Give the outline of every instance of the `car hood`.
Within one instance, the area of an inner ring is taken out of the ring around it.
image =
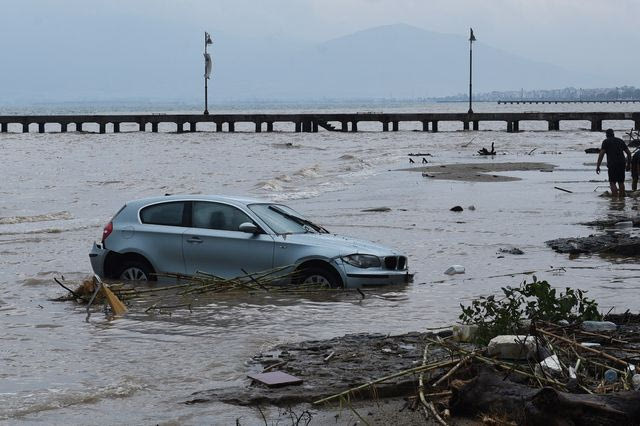
[[[321,234],[307,233],[305,234],[289,234],[285,236],[280,236],[277,238],[284,238],[284,241],[293,244],[297,244],[320,247],[335,251],[335,255],[345,255],[357,253],[366,254],[371,254],[379,256],[398,255],[402,255],[397,250],[368,241],[356,239],[351,237],[334,234]]]

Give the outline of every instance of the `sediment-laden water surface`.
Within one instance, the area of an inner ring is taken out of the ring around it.
[[[221,404],[184,405],[193,392],[242,384],[246,381],[246,359],[276,343],[333,337],[352,332],[402,333],[455,322],[460,303],[523,281],[533,273],[559,287],[572,286],[586,288],[605,310],[639,310],[640,269],[633,259],[559,255],[545,245],[545,241],[564,236],[586,236],[598,230],[578,224],[611,215],[637,215],[638,199],[621,202],[598,196],[607,188],[604,175],[595,175],[595,156],[584,154],[584,148],[598,146],[603,135],[586,131],[587,122],[559,132],[531,131],[507,135],[503,123],[493,123],[486,132],[462,132],[453,126],[435,134],[402,129],[398,132],[323,132],[312,134],[195,133],[45,134],[2,134],[0,200],[0,421],[57,424],[167,423],[254,423],[260,418],[256,410]],[[323,295],[211,295],[193,302],[193,310],[179,309],[167,316],[134,308],[125,317],[111,321],[98,311],[86,323],[83,306],[47,301],[64,293],[51,279],[63,275],[68,280],[81,279],[91,272],[87,254],[93,240],[100,238],[102,227],[126,200],[165,193],[210,193],[247,195],[286,202],[335,232],[376,241],[406,251],[416,281],[408,286],[368,291],[365,300],[355,293]],[[405,172],[406,167],[435,167],[455,165],[456,173],[514,177],[519,179],[433,179],[431,171]],[[442,274],[452,263],[466,266],[465,275],[449,276]],[[475,151],[495,143],[496,157],[478,157]],[[516,170],[497,163],[539,163],[535,166]],[[424,165],[419,155],[410,165],[408,153],[430,153]],[[522,256],[500,251],[513,248],[522,249]],[[455,204],[464,207],[462,213],[448,210]]]

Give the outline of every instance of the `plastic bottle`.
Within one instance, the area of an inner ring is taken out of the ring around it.
[[[618,375],[616,371],[611,369],[609,369],[605,371],[604,375],[604,379],[606,383],[613,383],[617,381]]]

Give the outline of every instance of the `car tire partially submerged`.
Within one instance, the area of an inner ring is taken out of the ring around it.
[[[146,263],[136,260],[127,260],[122,263],[120,268],[120,272],[118,274],[119,279],[123,281],[153,281],[154,277],[152,274],[152,269]]]
[[[342,288],[343,286],[342,282],[337,273],[334,272],[327,268],[312,266],[303,269],[299,271],[296,284],[304,284],[325,286],[329,288]]]

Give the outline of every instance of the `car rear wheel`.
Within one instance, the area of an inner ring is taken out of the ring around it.
[[[118,274],[118,278],[123,281],[149,281],[153,280],[151,268],[143,262],[137,261],[125,261],[120,269],[120,273]]]
[[[298,280],[298,284],[309,285],[316,285],[329,288],[337,288],[341,287],[341,281],[337,274],[327,268],[313,267],[302,269]]]

